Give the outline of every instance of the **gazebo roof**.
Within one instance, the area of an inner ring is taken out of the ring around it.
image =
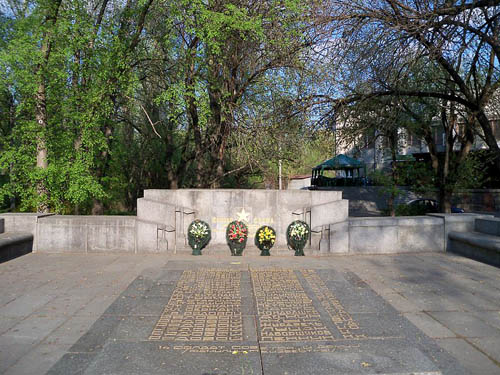
[[[317,170],[334,170],[351,169],[364,168],[365,164],[362,162],[353,158],[347,156],[343,154],[339,154],[333,158],[325,161],[312,169]]]

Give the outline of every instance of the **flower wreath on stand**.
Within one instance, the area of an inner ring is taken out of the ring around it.
[[[270,256],[270,250],[273,246],[276,240],[276,232],[272,227],[268,226],[261,226],[257,231],[255,237],[255,244],[261,251],[261,256]]]
[[[209,226],[206,222],[196,219],[189,225],[188,230],[188,242],[189,246],[193,249],[192,255],[201,255],[201,250],[206,247],[211,239],[211,231]]]
[[[296,220],[289,225],[287,229],[287,243],[288,247],[295,251],[295,256],[304,256],[304,252],[303,250],[309,238],[310,231],[307,223],[300,220]]]
[[[231,255],[236,256],[241,256],[246,244],[248,236],[248,229],[246,225],[241,221],[237,220],[232,222],[227,226],[226,233],[226,240],[231,252]]]

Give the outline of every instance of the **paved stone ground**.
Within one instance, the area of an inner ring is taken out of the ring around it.
[[[0,373],[11,374],[234,374],[371,374],[375,373],[396,374],[500,374],[500,269],[450,254],[339,257],[168,257],[156,255],[55,255],[31,254],[0,264]]]

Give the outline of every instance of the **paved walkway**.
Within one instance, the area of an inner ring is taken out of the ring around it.
[[[56,255],[30,254],[0,265],[0,374],[150,374],[332,374],[336,373],[437,374],[500,374],[500,270],[468,259],[446,254],[305,258],[293,257],[182,257],[114,255]]]

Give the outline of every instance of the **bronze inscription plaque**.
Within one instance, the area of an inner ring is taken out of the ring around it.
[[[256,302],[261,338],[261,342],[288,342],[333,340],[332,334],[323,323],[319,313],[314,306],[312,300],[308,297],[293,270],[276,269],[278,270],[252,270],[251,275]]]
[[[173,293],[160,318],[149,337],[149,340],[178,341],[242,341],[242,323],[240,287],[241,277],[240,271],[209,269],[184,271],[175,288]]]

